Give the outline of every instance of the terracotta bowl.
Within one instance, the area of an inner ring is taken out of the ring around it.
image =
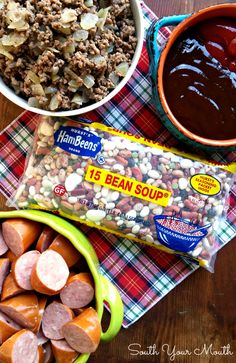
[[[181,34],[189,28],[207,19],[219,17],[232,17],[236,19],[236,4],[222,4],[209,7],[192,14],[176,15],[165,17],[153,23],[149,30],[147,39],[148,43],[148,50],[150,61],[150,70],[152,86],[153,97],[156,109],[161,120],[168,129],[175,137],[193,147],[197,147],[202,149],[211,151],[216,150],[236,150],[236,139],[222,140],[207,139],[191,132],[181,124],[181,120],[177,120],[173,114],[167,102],[165,95],[163,83],[163,72],[168,53],[176,40]],[[169,37],[166,43],[161,50],[157,43],[157,36],[161,28],[169,25],[177,25]]]

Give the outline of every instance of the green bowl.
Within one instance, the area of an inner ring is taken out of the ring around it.
[[[121,328],[124,314],[124,307],[120,296],[117,290],[113,284],[99,273],[99,262],[95,251],[89,241],[82,232],[81,232],[74,226],[65,220],[57,216],[45,212],[34,210],[16,210],[12,211],[0,211],[0,218],[8,219],[9,218],[23,218],[42,223],[50,227],[62,235],[69,239],[76,249],[83,255],[86,260],[95,283],[95,293],[96,309],[101,323],[104,310],[104,302],[108,302],[111,314],[109,327],[106,331],[101,333],[101,342],[108,342],[114,338]],[[85,363],[89,358],[90,354],[81,354],[74,363]]]

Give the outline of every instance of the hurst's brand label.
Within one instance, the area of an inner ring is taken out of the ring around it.
[[[221,190],[221,184],[217,179],[212,176],[205,174],[197,174],[191,177],[190,183],[192,188],[201,194],[207,195],[211,196],[219,194]]]
[[[101,151],[101,138],[90,132],[84,129],[67,126],[62,126],[54,133],[54,144],[64,150],[73,154],[81,156],[86,156],[95,158],[97,154]]]
[[[168,204],[171,194],[169,191],[152,186],[118,174],[90,165],[87,169],[85,177],[86,181],[95,183],[100,185],[126,194],[135,197],[166,207]]]

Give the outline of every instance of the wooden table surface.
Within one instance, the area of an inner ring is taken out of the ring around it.
[[[203,269],[199,269],[177,287],[148,312],[137,322],[128,329],[122,329],[118,336],[110,343],[100,346],[98,350],[90,359],[91,363],[105,362],[110,363],[142,362],[149,363],[153,362],[164,363],[170,362],[183,363],[221,363],[236,362],[236,243],[235,239],[221,251],[216,259],[215,273],[211,274]],[[236,1],[196,0],[146,0],[146,2],[158,16],[186,13],[218,3],[232,3]],[[0,96],[0,129],[2,129],[23,110]],[[4,198],[0,198],[0,209],[6,209]],[[107,324],[108,314],[105,315],[105,325]],[[150,354],[144,354],[149,350]]]

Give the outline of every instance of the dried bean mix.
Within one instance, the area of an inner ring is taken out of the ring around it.
[[[211,258],[217,247],[215,233],[225,211],[224,207],[236,167],[235,163],[224,167],[204,162],[191,156],[185,156],[176,150],[168,149],[148,140],[106,127],[100,124],[85,125],[76,122],[42,117],[35,135],[33,150],[30,154],[23,178],[14,199],[19,208],[40,208],[53,211],[62,215],[143,243],[147,243],[169,252],[183,253],[186,249],[182,248],[182,241],[187,241],[189,249],[188,256],[195,259],[202,265],[209,268]],[[207,226],[206,230],[193,232],[200,226]],[[157,232],[167,226],[167,233]],[[179,246],[174,252],[172,246]],[[158,220],[159,216],[164,216],[164,219]]]

